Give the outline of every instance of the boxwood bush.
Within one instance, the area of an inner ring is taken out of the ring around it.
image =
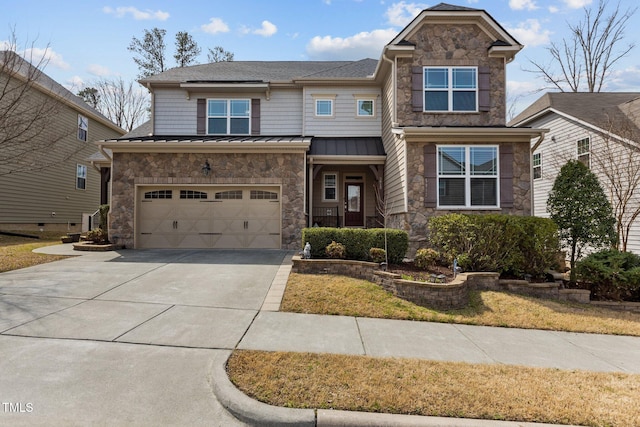
[[[370,261],[370,248],[385,248],[385,229],[374,228],[374,229],[331,228],[327,227],[314,227],[302,229],[302,248],[308,241],[311,246],[311,254],[312,258],[326,258],[325,248],[333,241],[343,244],[346,249],[346,258],[354,260]],[[405,231],[394,229],[386,229],[387,241],[387,251],[389,262],[397,264],[401,262],[405,256],[408,249],[408,235]]]
[[[544,271],[554,267],[559,246],[557,226],[550,219],[497,214],[476,215],[462,214],[449,214],[430,218],[428,223],[430,244],[451,262],[457,257],[460,266],[466,271],[495,271],[504,275],[521,276],[526,274],[536,277],[544,277]]]
[[[609,249],[593,253],[576,263],[576,274],[579,285],[592,291],[592,299],[599,300],[634,301],[640,301],[640,257],[636,254]]]

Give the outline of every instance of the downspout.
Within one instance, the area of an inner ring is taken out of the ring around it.
[[[386,53],[387,52],[383,52],[382,57],[384,61],[389,63],[391,67],[392,83],[392,109],[391,126],[393,127],[397,122],[397,111],[396,104],[397,106],[396,93],[396,88],[397,80],[396,82],[395,64],[394,60],[387,58]]]

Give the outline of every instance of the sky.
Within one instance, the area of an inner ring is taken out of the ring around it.
[[[176,66],[173,57],[176,32],[185,31],[191,34],[202,50],[198,63],[206,63],[208,49],[218,46],[233,53],[235,60],[357,60],[365,58],[379,59],[384,45],[390,41],[423,9],[436,5],[439,1],[422,2],[379,0],[232,0],[59,0],[1,0],[0,25],[0,48],[15,35],[19,52],[26,51],[28,56],[47,55],[45,73],[75,93],[99,79],[108,78],[122,78],[126,81],[137,80],[139,71],[128,48],[134,36],[142,40],[145,29],[159,28],[166,30],[167,59],[170,67]],[[550,62],[548,50],[550,43],[569,39],[569,23],[574,25],[584,17],[584,7],[596,7],[598,0],[447,0],[446,3],[485,10],[525,47],[507,67],[507,102],[512,114],[516,114],[542,95],[545,85],[536,75],[526,71],[532,68],[530,60],[545,64]],[[640,45],[616,64],[604,91],[640,91]],[[640,10],[628,22],[623,45],[640,42]],[[620,0],[620,10],[636,7],[636,0]],[[615,6],[618,0],[610,0],[609,7]]]

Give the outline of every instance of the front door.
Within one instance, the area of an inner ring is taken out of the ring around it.
[[[347,183],[345,190],[345,226],[350,227],[364,226],[363,197],[363,183]]]

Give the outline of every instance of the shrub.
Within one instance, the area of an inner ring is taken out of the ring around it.
[[[576,276],[579,284],[591,290],[593,299],[640,301],[640,256],[626,252],[622,252],[612,249],[608,249],[590,254],[576,264]]]
[[[333,241],[340,242],[346,247],[346,257],[349,259],[366,261],[370,259],[370,248],[385,248],[385,235],[386,233],[388,262],[391,263],[400,263],[403,259],[408,249],[408,235],[405,231],[394,229],[356,229],[321,227],[314,227],[302,229],[302,242],[309,242],[311,246],[311,252],[312,258],[326,258],[325,248]]]
[[[554,267],[559,244],[556,225],[549,219],[496,214],[482,215],[450,214],[431,218],[428,224],[431,244],[441,253],[450,264],[457,257],[459,266],[467,271],[494,271],[504,274],[519,276],[526,274],[538,277],[543,276],[545,271]]]
[[[385,262],[386,260],[386,252],[384,249],[378,248],[372,248],[369,250],[369,254],[372,261],[378,263]]]
[[[325,252],[328,257],[334,259],[342,259],[346,258],[346,249],[343,244],[333,241],[325,248]]]
[[[95,228],[95,229],[88,231],[86,236],[88,240],[89,240],[96,244],[103,244],[108,243],[108,235],[107,231],[100,228]]]
[[[423,269],[427,269],[434,266],[440,255],[436,250],[429,248],[420,248],[416,253],[414,260],[414,264],[418,267]]]

